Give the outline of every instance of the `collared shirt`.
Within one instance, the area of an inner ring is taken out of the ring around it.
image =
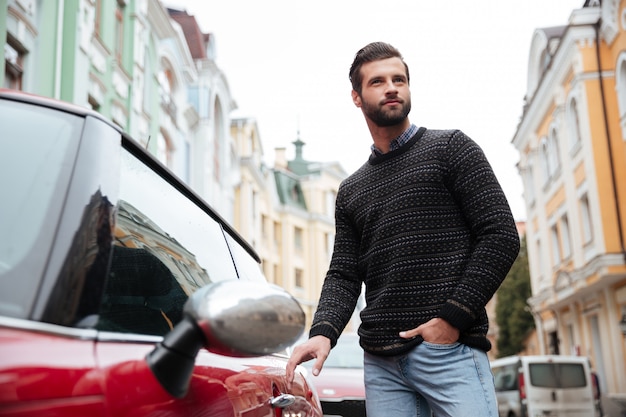
[[[416,125],[412,124],[399,136],[391,141],[389,149],[390,152],[397,149],[401,147],[405,144],[417,133],[418,129]],[[377,156],[384,154],[377,148],[372,143],[371,148],[372,153]]]

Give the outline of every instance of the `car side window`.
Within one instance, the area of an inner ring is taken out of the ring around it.
[[[109,276],[103,299],[97,328],[101,330],[157,335],[165,335],[182,317],[182,308],[189,295],[199,288],[209,283],[224,280],[237,279],[237,274],[220,224],[151,168],[124,149],[122,156],[119,200],[116,207],[114,233],[114,245]]]
[[[493,370],[494,375],[495,385],[496,391],[503,391],[516,390],[518,378],[517,377],[517,364],[503,366]]]

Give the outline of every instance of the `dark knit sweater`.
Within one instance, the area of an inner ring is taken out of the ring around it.
[[[422,341],[421,337],[408,340],[399,337],[399,331],[412,329],[436,317],[442,318],[460,330],[460,342],[487,351],[492,347],[486,336],[489,325],[485,307],[507,274],[519,251],[520,241],[509,205],[492,169],[480,147],[460,130],[427,130],[421,127],[417,134],[401,148],[379,156],[374,156],[340,185],[336,203],[336,231],[334,251],[309,336],[322,335],[329,337],[333,346],[351,317],[364,281],[366,285],[366,306],[361,313],[359,332],[362,347],[374,355],[394,355],[404,353]]]

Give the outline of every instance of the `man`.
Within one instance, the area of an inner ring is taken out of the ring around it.
[[[367,417],[449,416],[454,417],[498,416],[492,375],[486,353],[492,347],[487,338],[488,322],[485,306],[500,285],[518,254],[520,242],[508,202],[480,147],[461,131],[418,128],[407,119],[411,108],[408,67],[397,49],[386,43],[374,42],[358,51],[350,69],[353,103],[362,110],[373,140],[372,153],[368,161],[340,185],[336,203],[336,231],[334,251],[307,342],[295,348],[287,367],[287,381],[292,381],[296,364],[315,358],[313,374],[318,375],[329,352],[351,317],[364,282],[366,289],[366,306],[361,313],[360,343],[364,350]]]

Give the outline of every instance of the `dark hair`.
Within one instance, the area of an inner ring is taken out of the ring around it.
[[[362,65],[366,63],[396,57],[403,61],[406,71],[407,81],[410,81],[408,65],[404,61],[402,56],[398,49],[387,43],[381,42],[374,42],[367,45],[358,51],[350,68],[349,77],[353,88],[360,96],[362,88],[362,75],[360,72]]]

